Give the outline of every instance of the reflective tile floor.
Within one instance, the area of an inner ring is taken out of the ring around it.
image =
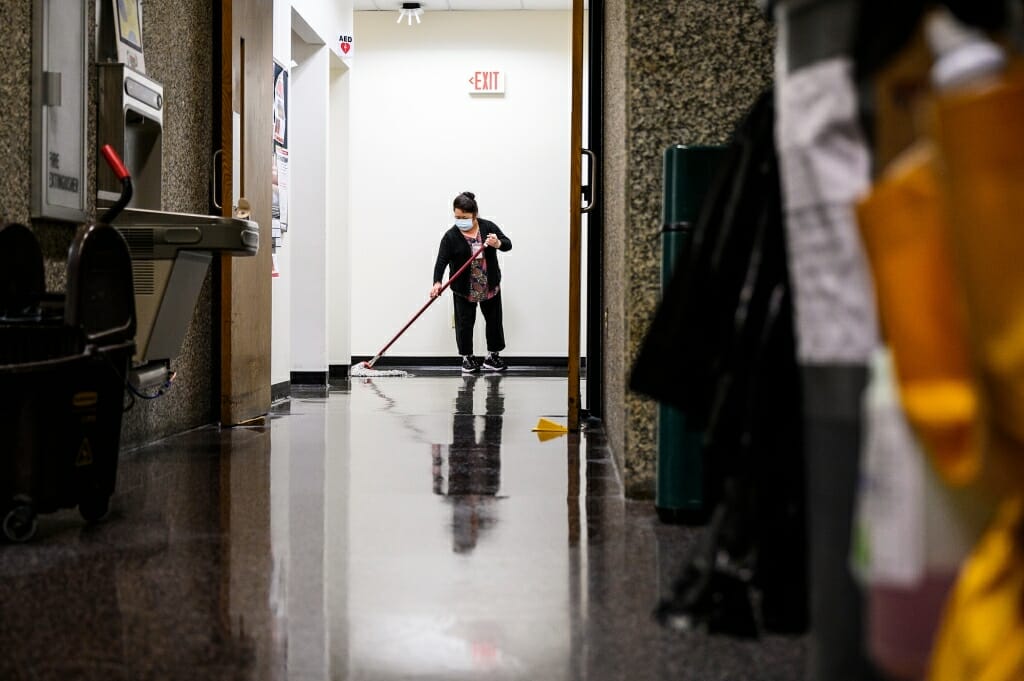
[[[743,641],[661,629],[650,616],[659,596],[667,592],[693,542],[693,530],[658,523],[649,502],[627,502],[600,430],[542,441],[531,430],[541,416],[565,423],[565,380],[545,377],[432,375],[419,377],[359,379],[325,396],[298,398],[277,406],[264,425],[227,430],[206,427],[121,455],[117,493],[107,520],[87,528],[72,511],[42,517],[37,537],[27,545],[0,545],[0,680],[18,680],[435,679],[786,681],[802,679],[805,649],[799,637]]]

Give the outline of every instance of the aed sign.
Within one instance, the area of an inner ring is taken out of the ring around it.
[[[342,34],[339,37],[338,42],[339,48],[345,56],[351,56],[350,52],[352,51],[353,45],[353,36]]]
[[[479,70],[472,73],[468,80],[470,94],[503,94],[505,91],[505,76],[504,72],[496,70]]]

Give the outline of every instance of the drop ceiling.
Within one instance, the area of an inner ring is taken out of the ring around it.
[[[420,5],[426,11],[476,11],[499,10],[505,11],[512,10],[572,10],[572,0],[421,0]],[[354,11],[371,11],[375,10],[398,11],[402,4],[402,0],[354,0]]]

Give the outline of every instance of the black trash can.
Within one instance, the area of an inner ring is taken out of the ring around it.
[[[706,518],[704,487],[706,475],[702,452],[703,432],[689,427],[685,414],[670,405],[658,404],[657,467],[655,507],[660,520],[672,523],[702,523]],[[661,280],[663,290],[671,279],[680,255],[686,251],[691,232],[718,165],[725,152],[725,147],[673,145],[666,149],[664,156],[663,217],[663,244]]]

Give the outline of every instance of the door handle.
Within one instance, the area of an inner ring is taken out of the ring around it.
[[[596,162],[596,155],[592,150],[584,148],[580,151],[589,159],[587,177],[587,183],[581,188],[586,201],[581,210],[584,214],[588,213],[593,209],[596,199],[596,188],[594,182]]]
[[[218,200],[219,194],[217,186],[217,178],[219,174],[219,170],[218,159],[223,157],[223,149],[219,149],[213,152],[211,167],[210,185],[213,207],[219,211],[223,212],[223,207]]]

